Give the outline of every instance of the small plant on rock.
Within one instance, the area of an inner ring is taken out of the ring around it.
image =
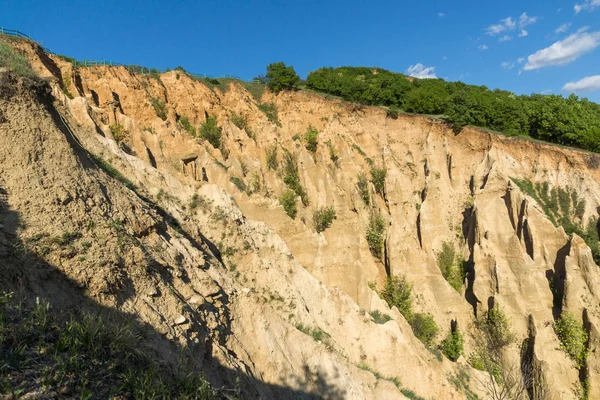
[[[199,136],[203,139],[207,140],[215,149],[220,148],[221,146],[222,128],[217,125],[216,117],[209,116],[201,127]]]
[[[292,190],[288,188],[282,195],[280,199],[280,203],[281,203],[286,213],[290,218],[295,219],[297,212],[297,197],[296,193]]]
[[[369,223],[367,227],[366,234],[366,239],[368,243],[371,252],[376,258],[382,259],[383,255],[383,250],[385,227],[385,222],[382,216],[378,213],[371,213],[369,219]]]
[[[318,233],[322,232],[329,227],[330,227],[334,219],[336,219],[336,214],[335,210],[333,206],[326,207],[320,208],[313,213],[313,218],[315,229]]]
[[[311,125],[306,132],[304,136],[305,144],[305,148],[309,151],[313,153],[315,153],[317,149],[318,141],[318,131],[314,128]]]

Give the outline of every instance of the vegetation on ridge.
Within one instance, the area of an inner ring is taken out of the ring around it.
[[[510,92],[497,89],[491,90],[484,86],[467,85],[461,82],[447,82],[441,79],[409,79],[405,75],[384,70],[362,67],[345,67],[319,69],[308,74],[307,88],[341,97],[345,100],[362,104],[390,106],[394,109],[387,114],[394,119],[398,109],[413,113],[433,115],[443,115],[457,130],[468,124],[501,132],[509,136],[522,135],[558,144],[575,146],[591,151],[600,152],[600,105],[572,95],[566,98],[558,95],[516,95]]]

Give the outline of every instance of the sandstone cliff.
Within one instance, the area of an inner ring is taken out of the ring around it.
[[[598,221],[600,168],[597,155],[466,128],[458,136],[440,121],[406,114],[391,120],[382,109],[357,107],[309,92],[263,93],[258,99],[237,82],[222,91],[174,70],[156,77],[135,74],[122,67],[75,67],[28,42],[12,44],[26,55],[37,73],[50,81],[51,94],[37,93],[4,71],[1,78],[6,91],[0,99],[0,185],[15,216],[3,225],[28,244],[37,261],[25,273],[27,293],[41,294],[66,307],[79,297],[135,315],[157,331],[159,339],[192,346],[199,368],[205,369],[216,384],[230,384],[240,376],[248,396],[291,398],[313,395],[329,398],[403,398],[409,389],[426,398],[465,398],[465,392],[485,397],[484,374],[470,367],[464,356],[456,362],[434,356],[414,335],[404,316],[381,300],[373,288],[381,287],[386,277],[402,274],[412,283],[416,311],[432,314],[444,338],[455,320],[466,336],[465,355],[471,354],[473,322],[493,303],[503,306],[520,343],[527,338],[531,357],[542,369],[549,398],[575,398],[585,381],[591,398],[600,395],[600,362],[596,353],[600,313],[597,283],[600,273],[587,244],[576,234],[567,234],[558,217],[565,216],[584,228],[590,219]],[[308,199],[292,220],[278,201],[286,187],[281,166],[274,170],[267,166],[266,151],[277,148],[280,163],[286,149],[297,156],[299,178]],[[587,364],[580,369],[561,348],[552,323],[567,309],[584,324],[589,336]],[[444,246],[452,247],[468,268],[465,283],[456,291],[443,276],[437,259]],[[364,234],[372,212],[381,213],[386,224],[383,258],[373,257]],[[209,117],[215,117],[223,132],[220,149],[190,134],[182,123],[184,116],[196,130]],[[371,167],[387,169],[383,193],[368,183],[369,201],[364,202],[356,185],[359,174],[369,175]],[[315,232],[312,212],[323,206],[334,206],[337,218],[325,232]],[[548,208],[543,194],[556,190],[567,192],[571,207]],[[309,126],[318,130],[317,152],[308,151],[302,139]],[[105,172],[102,159],[132,183],[127,186]],[[77,232],[69,248],[53,245],[53,238]],[[376,324],[368,313],[378,310],[393,317],[388,323]],[[278,119],[269,118],[258,106],[273,103]],[[464,375],[472,377],[468,389],[455,381]],[[232,122],[235,116],[246,121],[244,130]],[[510,354],[521,358],[521,349],[515,345]]]

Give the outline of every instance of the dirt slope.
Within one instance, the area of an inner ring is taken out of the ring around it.
[[[387,275],[404,274],[413,285],[416,311],[431,313],[445,336],[454,320],[465,333],[491,302],[502,305],[520,342],[527,337],[534,358],[542,367],[550,398],[573,398],[587,376],[591,399],[600,394],[600,361],[594,351],[599,342],[598,268],[586,243],[553,223],[563,206],[553,215],[539,195],[516,183],[527,181],[570,192],[569,218],[579,226],[598,219],[600,170],[598,156],[468,129],[456,135],[439,121],[404,114],[394,121],[378,108],[357,109],[347,104],[306,92],[264,94],[260,100],[235,83],[224,94],[175,70],[157,78],[133,74],[123,67],[77,68],[26,43],[18,44],[39,74],[51,80],[52,96],[35,94],[4,73],[15,93],[0,100],[5,122],[1,124],[0,173],[9,208],[20,215],[20,236],[42,260],[76,283],[72,290],[102,304],[137,315],[170,341],[197,345],[195,355],[217,382],[233,382],[236,371],[246,379],[248,393],[270,397],[277,386],[333,398],[403,398],[395,384],[375,376],[398,377],[404,387],[425,397],[464,398],[449,378],[464,370],[476,381],[483,378],[461,358],[457,363],[437,359],[413,335],[410,327],[396,309],[390,310],[368,284],[381,285]],[[285,149],[297,155],[299,176],[310,200],[292,221],[277,200],[285,188],[281,169],[268,169],[265,150],[277,146],[280,163]],[[585,323],[590,336],[588,364],[580,371],[561,348],[552,324],[564,309]],[[444,243],[454,248],[470,267],[466,283],[457,291],[443,277],[437,262]],[[371,212],[381,212],[386,222],[385,257],[380,261],[371,254],[364,234]],[[196,129],[210,114],[224,130],[221,150],[185,132],[180,122],[184,115]],[[356,186],[358,173],[369,175],[371,165],[387,169],[384,194],[377,194],[370,185],[370,201],[365,205]],[[332,205],[338,215],[330,228],[316,234],[312,221],[314,209]],[[134,192],[106,174],[88,153],[104,159],[136,185]],[[311,125],[319,131],[317,152],[308,152],[301,138]],[[279,124],[271,122],[257,104],[275,103]],[[376,325],[367,313],[377,309],[392,316],[392,321]],[[35,292],[52,290],[32,273],[28,290]],[[126,133],[120,145],[116,143],[109,127],[120,124]],[[231,120],[233,115],[246,117],[248,129],[239,129]],[[159,118],[152,102],[165,103],[166,120]],[[277,392],[278,397],[296,398],[300,392]],[[339,160],[333,161],[327,141],[334,147]],[[472,382],[471,389],[483,396],[483,388]],[[518,358],[521,350],[515,345],[511,352]],[[59,117],[64,115],[73,135]]]

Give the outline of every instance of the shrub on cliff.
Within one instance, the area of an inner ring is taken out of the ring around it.
[[[578,365],[580,367],[584,366],[587,355],[587,348],[588,334],[582,324],[568,311],[563,311],[560,317],[555,324],[555,330],[559,339],[561,346]]]
[[[313,220],[315,229],[318,233],[322,232],[329,227],[330,227],[334,219],[336,219],[336,214],[335,210],[333,206],[329,206],[327,207],[319,208],[314,212],[313,216]]]
[[[280,202],[282,205],[286,213],[290,218],[295,219],[297,212],[297,196],[295,192],[291,189],[287,189],[280,198]]]
[[[216,117],[209,116],[201,127],[200,129],[199,136],[203,139],[207,140],[214,148],[219,148],[221,145],[222,128],[217,125]]]
[[[383,255],[383,250],[385,227],[385,222],[382,216],[378,213],[371,213],[369,219],[369,223],[367,227],[366,234],[366,239],[368,243],[371,252],[376,258],[382,259]]]
[[[292,66],[287,66],[282,62],[276,62],[278,63],[273,63],[267,66],[266,82],[270,90],[277,93],[283,90],[287,90],[297,88],[300,82],[300,79]]]

